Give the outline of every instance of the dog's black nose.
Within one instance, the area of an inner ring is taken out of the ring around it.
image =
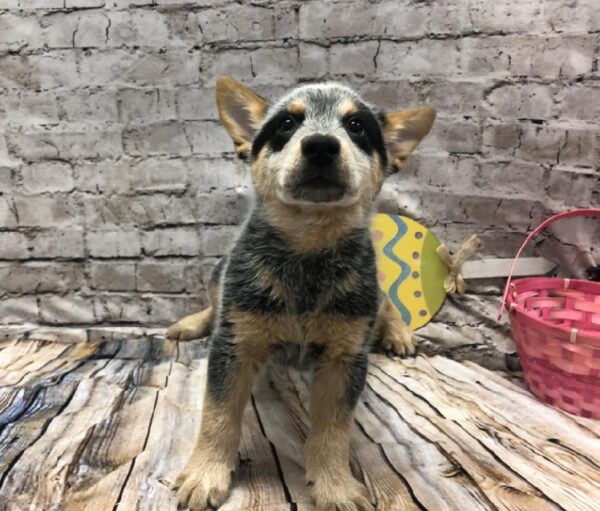
[[[304,138],[302,141],[302,152],[309,162],[316,165],[326,165],[332,163],[339,156],[340,150],[340,144],[337,138],[328,135],[317,134]]]

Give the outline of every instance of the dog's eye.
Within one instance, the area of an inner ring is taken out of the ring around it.
[[[351,118],[347,123],[347,130],[353,135],[359,136],[364,134],[364,128],[363,124],[361,120],[357,118]]]
[[[283,133],[288,133],[295,129],[296,125],[296,122],[294,118],[290,116],[285,116],[281,121],[278,127],[278,130]]]

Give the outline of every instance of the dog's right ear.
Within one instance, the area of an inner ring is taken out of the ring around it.
[[[219,115],[222,122],[234,142],[236,152],[239,158],[245,160],[250,155],[252,142],[266,112],[268,105],[265,100],[248,88],[230,77],[221,77],[217,80],[216,89],[216,97]]]

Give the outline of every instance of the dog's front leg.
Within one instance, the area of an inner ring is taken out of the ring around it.
[[[177,496],[180,506],[187,507],[193,511],[203,511],[210,507],[218,507],[226,500],[229,489],[232,471],[234,471],[240,437],[243,412],[250,395],[256,374],[263,360],[258,358],[257,354],[244,349],[231,338],[222,337],[217,333],[212,342],[208,365],[208,378],[203,407],[201,427],[198,440],[188,464],[177,480],[178,491]]]
[[[343,357],[329,358],[324,354],[314,374],[311,393],[311,429],[306,445],[306,456],[307,478],[312,487],[312,493],[318,510],[335,510],[356,511],[373,509],[363,485],[354,479],[350,470],[350,441],[353,412],[365,382],[368,359],[366,353],[362,352],[349,359]]]

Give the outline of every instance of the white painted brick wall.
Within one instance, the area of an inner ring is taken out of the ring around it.
[[[528,229],[551,212],[578,206],[600,206],[600,11],[597,0],[442,0],[422,3],[411,0],[350,1],[298,0],[239,2],[217,0],[0,0],[0,322],[165,324],[203,305],[206,275],[234,238],[248,204],[249,176],[233,157],[231,142],[218,123],[213,89],[218,74],[231,74],[271,98],[299,82],[330,79],[347,82],[383,108],[402,108],[430,102],[440,110],[437,124],[403,174],[389,179],[382,195],[381,208],[388,211],[404,210],[424,220],[443,240],[454,244],[473,231],[482,233],[484,254],[511,255]]]

